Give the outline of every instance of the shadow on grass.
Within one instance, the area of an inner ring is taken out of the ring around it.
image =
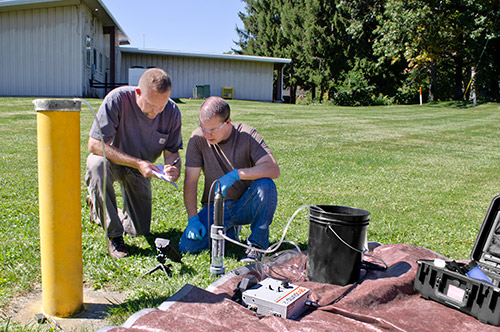
[[[465,109],[474,107],[473,101],[447,101],[443,102],[441,101],[438,101],[434,102],[430,102],[423,104],[426,106],[432,107],[447,108],[451,107],[456,108]],[[481,101],[477,101],[476,105],[478,106],[486,103],[488,102]]]
[[[178,243],[183,232],[175,231],[168,231],[164,232],[157,233],[153,232],[145,236],[145,238],[149,245],[149,248],[141,248],[131,245],[130,246],[130,254],[134,256],[156,256],[158,253],[155,242],[157,238],[165,239],[170,241],[170,245],[178,252]]]
[[[138,298],[119,304],[113,306],[109,308],[109,312],[111,316],[108,317],[110,321],[117,325],[121,324],[125,321],[133,314],[137,312],[142,309],[151,308],[156,308],[169,298],[171,296],[164,296],[152,293],[147,293],[145,292],[140,294]]]

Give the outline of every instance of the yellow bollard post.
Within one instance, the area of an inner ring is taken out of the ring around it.
[[[80,160],[80,117],[81,101],[38,99],[33,101],[37,115],[38,166],[40,231],[41,268],[42,274],[42,309],[45,314],[60,317],[68,317],[80,311],[83,307],[83,282],[82,249]]]

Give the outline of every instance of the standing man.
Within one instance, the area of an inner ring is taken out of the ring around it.
[[[251,262],[261,259],[261,253],[254,249],[267,249],[269,240],[269,227],[272,221],[277,204],[277,191],[273,180],[279,177],[280,171],[272,152],[255,129],[243,124],[232,123],[230,116],[230,108],[226,101],[219,97],[210,97],[201,105],[199,113],[199,128],[194,130],[188,144],[186,155],[186,165],[184,187],[184,201],[188,217],[188,224],[180,240],[179,249],[183,252],[198,252],[209,248],[209,238],[207,230],[213,222],[213,192],[211,196],[210,209],[208,209],[210,187],[214,181],[219,180],[225,200],[224,209],[224,224],[228,236],[236,239],[238,235],[236,229],[240,225],[250,224],[251,234],[247,241],[251,248],[247,250],[242,261]],[[204,190],[201,202],[203,207],[198,213],[197,204],[197,190],[198,182],[202,169],[204,173]],[[208,210],[212,213],[208,217]]]
[[[182,148],[181,127],[181,114],[175,102],[170,99],[171,81],[169,77],[162,69],[154,68],[146,71],[141,77],[137,87],[128,86],[115,89],[106,96],[97,114],[98,122],[94,121],[89,136],[88,148],[91,153],[88,157],[86,178],[89,194],[87,201],[91,210],[91,217],[98,223],[104,226],[109,238],[108,247],[111,256],[118,259],[128,256],[128,251],[123,239],[123,233],[133,236],[149,234],[151,221],[152,199],[150,179],[153,175],[153,171],[162,172],[154,163],[163,151],[165,165],[164,174],[172,181],[176,181],[180,174],[180,163],[172,166],[179,155],[178,150]],[[117,208],[115,192],[112,184],[116,181],[120,182],[123,199],[123,210]],[[103,210],[103,199],[104,166],[107,170],[106,193],[106,211]],[[99,127],[102,132],[106,161],[103,157],[102,145],[99,134]],[[105,226],[101,220],[105,214]]]

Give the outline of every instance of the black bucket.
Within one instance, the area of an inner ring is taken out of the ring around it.
[[[310,281],[340,285],[342,286],[353,283],[359,280],[360,272],[360,266],[362,259],[362,254],[366,240],[366,233],[369,222],[369,212],[364,210],[350,207],[325,205],[318,205],[314,206],[310,206],[309,219],[309,232],[307,262],[307,277]]]

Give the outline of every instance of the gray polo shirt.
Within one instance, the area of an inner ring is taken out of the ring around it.
[[[170,99],[162,112],[153,119],[149,119],[142,111],[136,103],[135,87],[127,86],[115,89],[106,96],[99,109],[97,116],[102,133],[105,142],[125,153],[134,157],[152,162],[156,161],[164,150],[174,153],[183,147],[181,132],[181,114],[175,102]],[[95,120],[88,136],[99,140],[98,125]]]

